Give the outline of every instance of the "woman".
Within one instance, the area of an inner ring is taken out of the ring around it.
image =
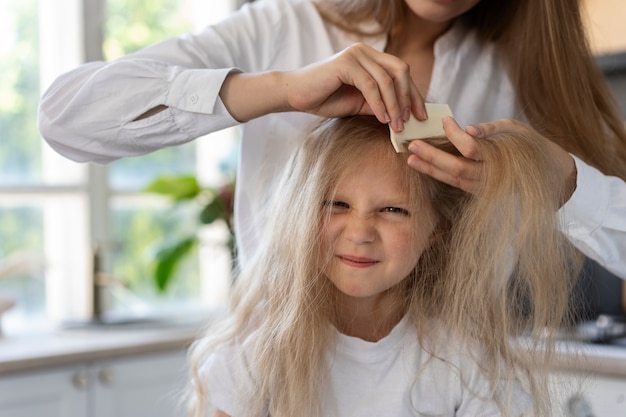
[[[615,106],[586,45],[578,0],[528,0],[524,1],[474,0],[259,0],[197,34],[167,40],[110,63],[90,62],[59,78],[42,98],[39,123],[42,134],[56,150],[75,160],[105,162],[183,143],[224,127],[243,124],[236,202],[236,227],[242,260],[249,259],[259,241],[259,230],[264,221],[263,208],[289,153],[315,116],[341,116],[353,114],[372,114],[398,132],[411,114],[425,119],[424,100],[449,104],[461,126],[497,121],[462,131],[454,126],[448,128],[448,138],[462,151],[463,157],[446,156],[419,142],[411,149],[416,153],[409,162],[421,171],[471,191],[476,174],[474,134],[513,128],[522,132],[532,127],[546,137],[546,149],[563,169],[559,186],[573,194],[562,208],[570,220],[563,230],[578,248],[613,272],[626,278],[626,225],[623,206],[626,199],[626,133]]]

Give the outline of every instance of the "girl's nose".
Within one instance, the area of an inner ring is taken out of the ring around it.
[[[344,232],[347,239],[356,244],[371,243],[375,241],[377,233],[373,216],[360,216],[357,214],[352,214],[347,220]]]

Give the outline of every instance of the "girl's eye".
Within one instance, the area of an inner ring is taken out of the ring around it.
[[[327,207],[335,208],[339,208],[343,209],[345,208],[349,208],[349,206],[347,203],[340,201],[326,200],[328,201],[324,201],[323,205]]]
[[[387,207],[383,209],[384,212],[393,213],[399,214],[407,216],[410,214],[408,210],[402,208],[396,207]]]

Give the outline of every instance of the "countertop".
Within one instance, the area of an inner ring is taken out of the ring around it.
[[[107,326],[94,326],[60,329],[34,334],[0,337],[0,375],[11,373],[119,357],[124,356],[187,348],[196,338],[200,336],[208,325],[221,312],[213,312],[209,315],[194,319],[174,320]],[[615,346],[567,342],[558,342],[555,369],[578,372],[604,374],[626,378],[626,346]]]
[[[554,367],[558,370],[562,370],[586,373],[591,373],[608,375],[626,378],[626,345],[610,345],[572,342],[557,342],[557,347]]]
[[[208,316],[180,319],[139,321],[125,324],[77,326],[65,328],[56,328],[37,333],[0,336],[0,375],[18,372],[99,360],[171,350],[186,349],[204,330],[217,313]]]

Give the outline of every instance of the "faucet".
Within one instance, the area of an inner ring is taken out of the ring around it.
[[[91,293],[92,299],[92,309],[91,322],[100,323],[103,321],[104,305],[104,290],[103,288],[106,284],[106,273],[104,272],[103,263],[102,246],[98,243],[93,244],[92,257],[92,281],[91,285],[92,289]]]

